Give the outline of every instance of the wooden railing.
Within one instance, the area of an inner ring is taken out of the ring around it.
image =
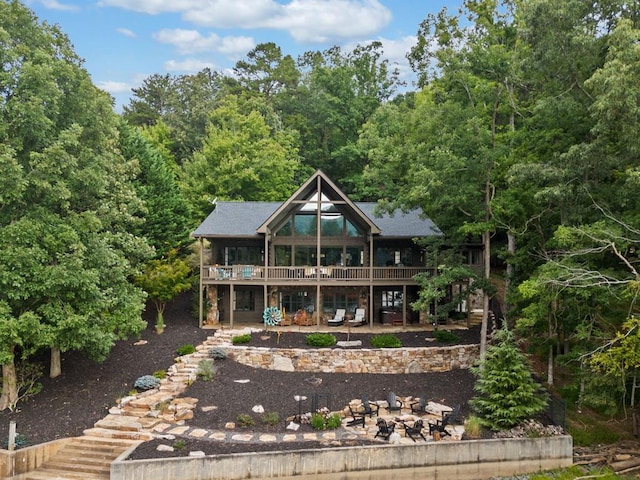
[[[258,280],[269,281],[297,281],[302,280],[315,281],[352,281],[356,282],[369,281],[383,282],[388,281],[411,281],[416,274],[433,271],[425,267],[347,267],[333,266],[311,267],[292,267],[272,266],[268,267],[248,265],[235,265],[233,266],[204,266],[201,273],[203,281],[211,283],[224,283],[230,281],[254,281]]]

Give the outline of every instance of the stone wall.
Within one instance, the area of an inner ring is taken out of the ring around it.
[[[468,368],[479,359],[479,345],[458,345],[446,347],[409,348],[388,349],[336,348],[312,349],[274,349],[262,347],[232,346],[225,346],[229,357],[241,363],[259,368],[287,371],[296,371],[336,373],[395,373],[399,374],[431,372],[439,372]]]
[[[479,480],[502,476],[510,476],[571,466],[573,462],[572,439],[569,435],[543,438],[517,438],[455,442],[432,442],[398,446],[390,445],[304,450],[292,452],[276,452],[211,456],[195,458],[179,458],[144,460],[124,460],[124,456],[111,465],[111,480],[169,480],[179,478],[183,480],[232,480],[281,477],[312,478],[325,474],[333,474],[338,478],[345,478],[345,472],[363,472],[362,478],[391,478],[395,475],[406,472],[402,478],[428,478],[434,480]],[[374,476],[377,470],[381,470],[378,476]]]

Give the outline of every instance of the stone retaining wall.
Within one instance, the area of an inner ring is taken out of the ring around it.
[[[453,442],[430,442],[404,446],[386,445],[286,452],[277,452],[147,460],[118,460],[111,465],[111,480],[172,480],[178,478],[182,480],[237,480],[253,478],[263,479],[288,477],[311,478],[324,474],[342,474],[346,472],[367,471],[391,469],[380,476],[366,478],[389,478],[403,469],[409,469],[409,478],[428,478],[434,480],[479,480],[499,476],[509,476],[572,466],[572,438],[568,436],[553,437],[524,439],[518,438]]]
[[[230,358],[244,364],[259,368],[286,371],[297,371],[334,373],[389,373],[398,374],[432,372],[439,372],[468,368],[476,362],[479,357],[479,345],[459,345],[447,347],[425,347],[416,348],[406,347],[395,349],[355,349],[335,348],[313,349],[275,349],[263,347],[231,346],[225,347]]]

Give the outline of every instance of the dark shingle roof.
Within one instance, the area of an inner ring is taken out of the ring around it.
[[[257,228],[283,204],[279,202],[218,202],[212,212],[193,233],[193,237],[234,236],[245,236],[255,237]],[[422,217],[419,210],[415,210],[405,213],[398,210],[392,215],[385,214],[381,217],[375,216],[373,212],[377,204],[369,202],[356,202],[355,205],[375,224],[380,228],[382,237],[416,237],[442,235],[440,231],[430,219]]]

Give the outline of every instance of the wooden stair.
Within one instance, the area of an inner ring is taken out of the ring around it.
[[[22,480],[108,480],[110,476],[110,464],[119,456],[131,447],[141,442],[123,439],[114,439],[86,436],[73,438],[70,443],[64,446],[53,456],[42,464],[38,469],[14,478]]]

